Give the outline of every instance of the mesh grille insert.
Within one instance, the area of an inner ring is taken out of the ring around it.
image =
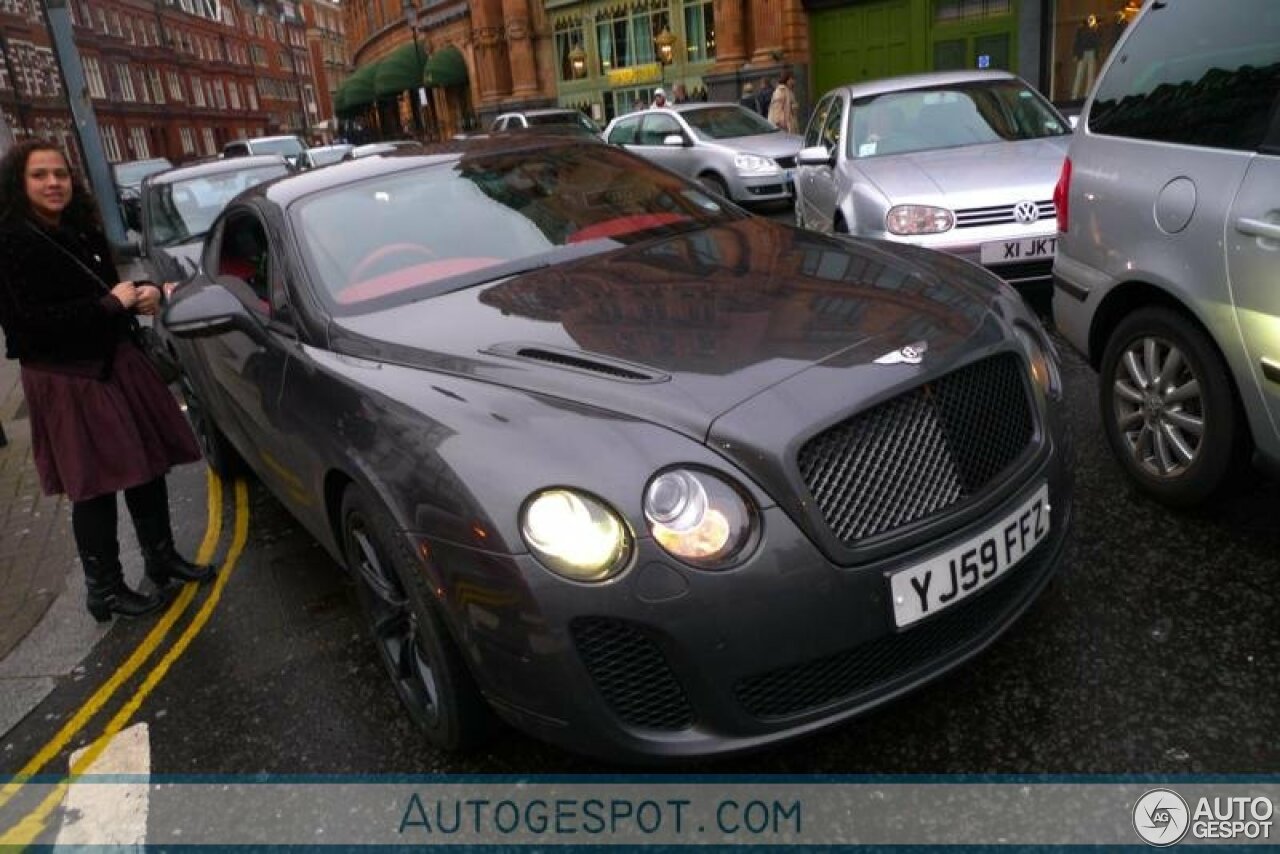
[[[576,646],[598,689],[608,704],[623,721],[636,726],[664,730],[680,730],[693,723],[692,709],[682,688],[658,647],[637,629],[626,622],[605,618],[585,617],[572,620],[570,630]]]
[[[983,492],[993,479],[1022,455],[1032,440],[1033,424],[1019,358],[1010,352],[979,361],[856,415],[813,437],[801,448],[797,460],[800,473],[829,529],[847,546],[940,513],[957,502]]]

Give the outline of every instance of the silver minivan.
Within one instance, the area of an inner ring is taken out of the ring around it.
[[[1187,506],[1205,502],[1250,454],[1263,468],[1280,469],[1280,1],[1234,0],[1229,4],[1187,0],[1148,3],[1114,51],[1081,115],[1055,195],[1060,231],[1055,267],[1054,319],[1057,326],[1099,372],[1100,411],[1108,440],[1125,469],[1142,489],[1170,505]]]

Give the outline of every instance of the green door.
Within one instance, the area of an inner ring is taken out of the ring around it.
[[[885,0],[812,13],[810,29],[813,47],[813,73],[815,94],[819,95],[839,85],[874,79],[922,70],[913,56],[913,34],[911,28],[911,0]]]

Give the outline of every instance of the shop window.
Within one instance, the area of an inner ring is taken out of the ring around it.
[[[936,23],[968,22],[1012,13],[1012,0],[936,0],[934,7],[934,19]]]
[[[715,26],[712,0],[703,0],[686,4],[684,12],[685,16],[685,32],[687,43],[687,61],[692,62],[707,62],[715,59]]]
[[[1135,17],[1140,7],[1140,0],[1119,0],[1113,3],[1102,3],[1097,0],[1057,0],[1053,14],[1051,99],[1058,102],[1081,101],[1092,89],[1102,65],[1131,20]]]
[[[558,24],[555,33],[555,46],[559,71],[559,79],[566,81],[576,79],[571,56],[575,48],[584,48],[584,30],[579,22]]]

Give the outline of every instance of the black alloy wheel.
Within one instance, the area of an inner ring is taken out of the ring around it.
[[[215,424],[195,390],[189,376],[184,371],[177,381],[184,400],[186,413],[202,450],[207,464],[212,471],[224,480],[233,478],[243,470],[242,462],[238,453]]]
[[[1108,341],[1099,370],[1100,407],[1104,429],[1114,454],[1142,490],[1169,506],[1188,507],[1204,503],[1227,482],[1248,443],[1226,365],[1210,339],[1197,326],[1175,311],[1160,306],[1136,310],[1118,325]]]
[[[413,566],[400,539],[388,527],[388,516],[353,486],[345,493],[342,508],[344,553],[373,639],[398,696],[412,718],[436,747],[452,751],[469,749],[484,739],[492,717],[446,628],[426,596],[430,594],[421,570]]]

